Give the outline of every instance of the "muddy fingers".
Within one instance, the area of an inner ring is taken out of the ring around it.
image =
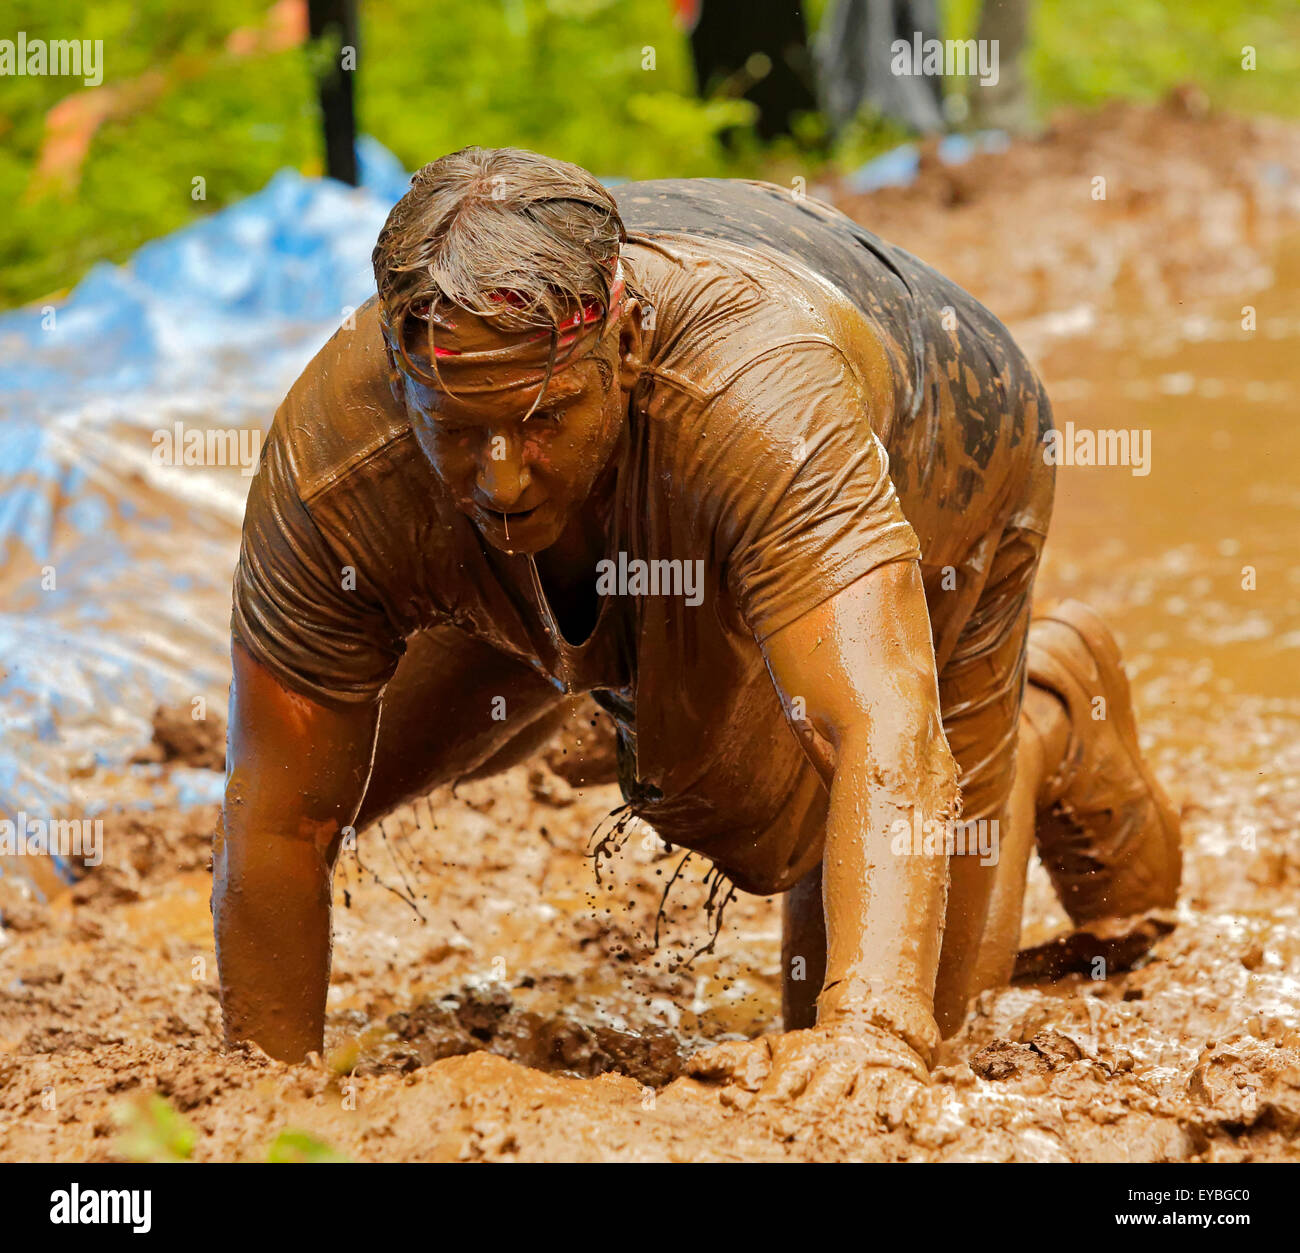
[[[704,1082],[733,1084],[749,1092],[758,1092],[768,1077],[772,1063],[771,1037],[764,1036],[750,1041],[728,1041],[705,1050],[693,1057],[687,1065],[687,1074]]]

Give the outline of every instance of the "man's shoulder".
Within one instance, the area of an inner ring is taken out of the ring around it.
[[[757,246],[721,240],[703,240],[686,235],[665,234],[641,241],[631,238],[628,249],[635,278],[642,281],[651,311],[649,374],[682,396],[706,405],[730,393],[741,377],[798,360],[809,378],[839,376],[845,365],[875,356],[876,330],[845,295],[800,261]]]
[[[678,178],[630,182],[611,189],[628,233],[651,234],[680,233],[744,243],[775,243],[777,247],[797,252],[817,248],[835,237],[849,247],[863,237],[874,239],[848,217],[826,203],[807,195],[800,181],[787,187],[759,180],[716,178]]]
[[[381,465],[419,455],[404,407],[393,392],[383,338],[379,324],[377,298],[372,297],[355,312],[313,357],[289,391],[275,416],[270,439],[280,442],[301,499],[308,505],[323,495],[339,489]]]

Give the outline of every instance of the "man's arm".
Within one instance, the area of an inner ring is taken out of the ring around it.
[[[328,707],[286,689],[236,641],[232,649],[234,672],[230,701],[227,778],[223,825],[215,848],[213,906],[226,1033],[229,1040],[252,1040],[277,1059],[299,1061],[322,1046],[331,943],[332,872],[343,829],[354,821],[363,799],[372,764],[378,719],[377,702]]]
[[[899,561],[880,566],[770,638],[765,647],[769,668],[791,721],[831,791],[823,867],[828,948],[825,984],[819,1002],[818,1026],[880,1028],[907,1041],[927,1064],[939,1037],[933,1016],[933,996],[941,944],[947,883],[946,858],[892,854],[891,839],[898,822],[946,822],[953,819],[957,795],[956,771],[942,728],[929,618],[917,562]]]

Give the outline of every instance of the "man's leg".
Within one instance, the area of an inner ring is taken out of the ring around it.
[[[782,1009],[784,1030],[810,1028],[816,1023],[816,1002],[825,977],[827,939],[822,894],[822,867],[820,862],[785,894],[782,903]]]
[[[1139,745],[1130,689],[1115,639],[1095,612],[1079,601],[1067,601],[1034,619],[1029,638],[1028,676],[1037,698],[1026,705],[1025,716],[1044,750],[1040,777],[1037,783],[1035,829],[1039,855],[1069,916],[1078,925],[1106,917],[1122,917],[1175,905],[1181,874],[1180,819],[1147,765]]]
[[[960,772],[963,823],[982,819],[999,833],[1005,826],[1004,812],[1012,792],[1032,585],[1044,537],[1038,533],[1015,528],[999,537],[978,599],[938,675],[944,731]],[[945,1035],[955,1031],[964,1016],[970,988],[974,986],[982,939],[998,868],[977,856],[954,856],[949,859],[950,882],[938,981],[934,990],[936,1018]],[[822,877],[819,865],[786,894],[783,911],[783,1006],[786,1029],[812,1025],[824,970],[826,937],[821,897]],[[806,957],[805,980],[794,979],[794,957]]]
[[[1179,819],[1140,754],[1129,688],[1114,639],[1092,609],[1071,600],[1034,619],[1030,627],[1027,658],[1028,681],[1020,723],[1015,778],[988,917],[968,995],[1009,981],[1018,949],[1029,848],[1035,843],[1063,904],[1076,926],[1107,917],[1123,917],[1175,904],[1181,871]]]
[[[1032,536],[1013,537],[1000,549],[988,591],[941,678],[946,734],[962,771],[963,823],[997,819],[997,861],[993,866],[970,854],[950,858],[950,888],[935,1012],[944,1035],[956,1032],[977,992],[1009,981],[1018,949],[1029,855],[1035,844],[1066,910],[1076,924],[1174,905],[1180,877],[1179,819],[1140,755],[1129,689],[1113,638],[1091,609],[1072,601],[1030,622],[1029,599],[1040,540]],[[786,1029],[813,1025],[824,968],[826,942],[819,865],[786,894],[783,904],[783,1009]],[[803,980],[793,978],[795,956],[804,957]]]
[[[997,543],[980,596],[938,677],[945,734],[960,770],[962,811],[952,837],[963,840],[964,849],[949,857],[949,893],[935,999],[936,1018],[944,1036],[954,1033],[964,1020],[970,998],[1015,957],[1019,920],[995,937],[988,925],[995,901],[1001,899],[1003,916],[1011,914],[1013,902],[997,890],[1000,882],[1023,877],[1032,841],[1032,823],[1013,821],[1026,805],[1016,786],[1032,590],[1044,537],[1038,532],[1017,527],[1006,532]]]
[[[414,635],[382,700],[374,767],[357,823],[358,830],[402,804],[449,782],[491,774],[524,760],[545,743],[567,715],[570,701],[528,666],[493,649],[456,628],[444,627]]]
[[[1035,844],[1038,790],[1045,775],[1046,749],[1027,717],[1027,709],[1038,701],[1055,699],[1030,684],[1026,688],[1018,735],[1014,780],[1001,825],[999,857],[989,902],[988,913],[971,979],[970,996],[985,988],[1006,985],[1013,974],[1022,925],[1024,895],[1030,854]]]

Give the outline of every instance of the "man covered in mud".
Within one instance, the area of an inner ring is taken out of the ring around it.
[[[745,1082],[779,1098],[829,1099],[903,1076],[924,1081],[941,1035],[959,1027],[972,994],[1009,978],[1017,947],[1027,858],[1034,844],[1077,924],[1173,903],[1180,867],[1177,822],[1138,752],[1129,693],[1112,636],[1077,602],[1031,622],[1031,591],[1050,516],[1054,475],[1041,446],[1052,419],[1043,386],[999,322],[955,285],[826,206],[766,184],[715,179],[631,183],[611,194],[582,169],[523,151],[469,148],[425,166],[389,217],[373,254],[378,293],[313,359],[279,410],[250,494],[234,591],[229,776],[213,898],[227,1032],[291,1061],[321,1048],[330,960],[332,871],[343,834],[444,783],[489,774],[524,759],[589,692],[617,724],[619,779],[628,806],[668,843],[700,852],[743,891],[784,894],[784,1034],[719,1046],[695,1061],[697,1075]]]

